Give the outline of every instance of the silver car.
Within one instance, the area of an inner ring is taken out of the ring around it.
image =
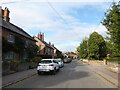
[[[57,61],[59,65],[60,69],[62,67],[64,67],[64,61],[63,63],[62,59],[55,59],[55,61]]]

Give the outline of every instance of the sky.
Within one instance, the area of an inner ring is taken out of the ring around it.
[[[109,8],[112,2],[112,0],[1,0],[0,3],[0,4],[4,10],[5,7],[8,7],[10,11],[10,22],[18,26],[23,29],[27,32],[32,36],[37,36],[39,32],[40,32],[44,33],[45,37],[45,41],[48,42],[50,41],[53,44],[60,50],[63,52],[67,52],[76,51],[76,47],[80,45],[81,42],[84,38],[89,37],[90,34],[95,31],[102,35],[104,37],[107,35],[106,32],[107,31],[105,27],[99,23],[103,20],[104,14]],[[118,1],[116,0],[115,0],[116,2]]]

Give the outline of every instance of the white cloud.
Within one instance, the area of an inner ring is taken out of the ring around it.
[[[34,3],[30,3],[33,1],[31,0],[30,0],[31,2],[22,3],[10,4],[4,4],[3,7],[7,6],[8,7],[10,11],[10,16],[12,24],[13,23],[15,23],[15,25],[19,26],[24,29],[32,35],[33,35],[33,32],[36,33],[37,33],[41,30],[42,30],[44,34],[44,32],[53,32],[53,35],[47,36],[45,36],[45,39],[47,42],[50,41],[56,45],[57,47],[58,48],[63,51],[71,51],[75,50],[75,49],[79,44],[81,40],[87,36],[88,37],[92,32],[96,31],[101,34],[105,36],[106,35],[105,33],[106,29],[102,26],[100,26],[96,29],[98,30],[94,30],[96,26],[85,22],[80,22],[77,18],[70,15],[67,13],[71,12],[70,9],[72,7],[79,8],[83,8],[85,5],[90,4],[95,4],[93,3],[79,3],[75,4],[69,3],[70,4],[64,3],[60,3],[61,5],[53,3],[54,6],[59,13],[66,21],[65,23],[55,12],[48,4],[49,3],[39,3],[41,2],[35,3],[38,1],[34,1]],[[104,8],[109,6],[106,4],[101,4],[97,3],[98,7],[97,6],[97,10],[99,10],[99,8]],[[11,0],[11,2],[13,1],[15,0]],[[101,0],[97,0],[99,1]],[[32,33],[30,33],[31,31]],[[85,26],[87,27],[84,27]]]
[[[10,1],[6,0],[1,0],[2,3],[6,2],[10,2],[13,3],[14,1],[19,2],[24,2],[22,1],[27,2],[28,1],[31,2],[48,2],[46,1],[53,2],[112,2],[112,0],[33,0],[35,1],[31,0],[26,0],[26,1],[24,0],[8,0]],[[113,0],[117,2],[120,0]]]

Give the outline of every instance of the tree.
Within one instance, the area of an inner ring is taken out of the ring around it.
[[[87,58],[88,54],[87,47],[87,41],[89,40],[83,40],[79,47],[78,48],[77,52],[78,50],[79,52],[79,57],[82,58]]]
[[[108,10],[105,14],[106,16],[102,23],[107,29],[108,30],[107,34],[110,35],[109,40],[110,42],[108,43],[110,43],[115,47],[111,47],[115,49],[113,49],[114,54],[113,52],[114,56],[120,56],[120,1],[117,5],[117,3],[113,3],[113,4],[110,10]]]
[[[80,46],[78,46],[77,49],[76,53],[80,58]]]
[[[97,32],[93,32],[90,36],[88,41],[89,49],[89,57],[93,59],[101,59],[105,57],[106,57],[106,46],[104,38],[99,34]]]
[[[35,57],[39,49],[39,47],[37,45],[31,44],[27,47],[28,56],[30,60],[31,59]]]

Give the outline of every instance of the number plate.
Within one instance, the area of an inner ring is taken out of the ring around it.
[[[46,69],[48,67],[46,66],[42,66],[43,69]]]

